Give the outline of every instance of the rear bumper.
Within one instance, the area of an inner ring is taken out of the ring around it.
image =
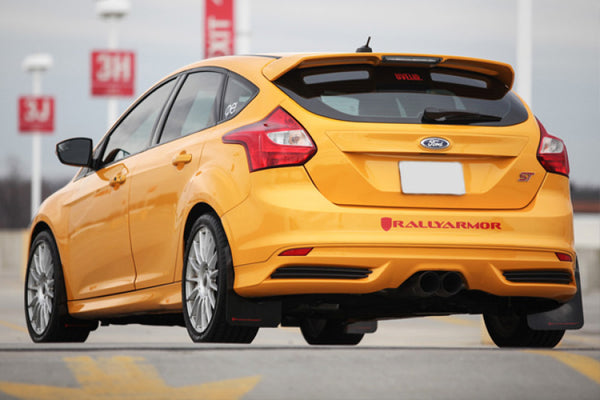
[[[569,253],[574,261],[572,217],[567,178],[555,175],[547,176],[535,200],[522,210],[434,210],[399,208],[371,208],[338,206],[325,199],[315,188],[302,167],[263,171],[251,174],[252,190],[245,201],[221,218],[230,242],[235,269],[234,291],[245,297],[260,297],[303,294],[363,294],[396,288],[418,271],[456,271],[463,275],[467,289],[481,291],[498,296],[542,297],[565,302],[575,294],[574,262],[559,261],[555,252]],[[307,279],[271,277],[276,270],[289,266],[362,268],[371,272],[358,279],[322,278]],[[506,271],[561,271],[571,275],[571,283],[512,282],[503,275]],[[301,247],[314,247],[307,256],[279,256],[282,251]]]

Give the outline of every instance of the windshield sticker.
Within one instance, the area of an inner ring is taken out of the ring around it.
[[[397,80],[402,81],[423,81],[422,77],[419,74],[415,73],[395,73],[394,75]]]

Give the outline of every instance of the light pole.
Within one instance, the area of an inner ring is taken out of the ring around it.
[[[32,133],[32,164],[31,187],[31,219],[35,216],[41,202],[41,136],[39,132]],[[42,93],[42,73],[53,66],[53,60],[50,54],[37,53],[27,56],[23,61],[22,66],[25,71],[32,74],[32,96],[40,96]]]
[[[129,13],[131,7],[129,0],[98,0],[96,3],[96,12],[101,18],[107,22],[109,30],[108,43],[108,50],[114,50],[118,48],[118,32],[117,25],[118,21]],[[108,99],[107,116],[107,129],[109,129],[116,120],[118,116],[118,99],[114,96],[110,96]]]
[[[528,105],[532,108],[532,0],[518,0],[517,21],[517,38],[516,87],[519,94]]]
[[[251,50],[251,9],[249,0],[237,0],[235,4],[236,37],[236,54],[250,54]]]

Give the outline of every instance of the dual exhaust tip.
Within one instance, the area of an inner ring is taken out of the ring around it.
[[[402,285],[399,289],[402,294],[414,297],[427,297],[435,295],[442,297],[449,297],[456,294],[465,288],[464,279],[460,273],[452,271],[424,271],[414,275]]]

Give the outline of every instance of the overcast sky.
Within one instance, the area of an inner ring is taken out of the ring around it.
[[[371,46],[376,51],[443,54],[486,58],[516,65],[516,0],[249,0],[251,7],[251,52],[280,52],[313,51],[336,52],[353,51],[372,36]],[[18,133],[17,114],[17,97],[31,93],[31,77],[21,69],[21,63],[28,54],[45,51],[54,57],[54,66],[43,77],[43,92],[56,98],[55,134],[42,138],[44,178],[69,178],[76,170],[59,163],[54,154],[55,143],[69,137],[86,136],[98,141],[106,131],[107,101],[90,96],[90,51],[107,47],[108,28],[95,14],[93,0],[0,0],[0,126],[2,138],[0,149],[0,177],[18,171],[24,178],[31,175],[31,138]],[[577,184],[600,186],[600,0],[533,0],[533,110],[550,132],[564,139],[568,147],[571,164],[571,178]],[[132,0],[132,11],[119,25],[120,47],[137,53],[136,96],[169,72],[202,58],[203,28],[203,0]],[[123,111],[134,98],[120,99],[119,110]]]

